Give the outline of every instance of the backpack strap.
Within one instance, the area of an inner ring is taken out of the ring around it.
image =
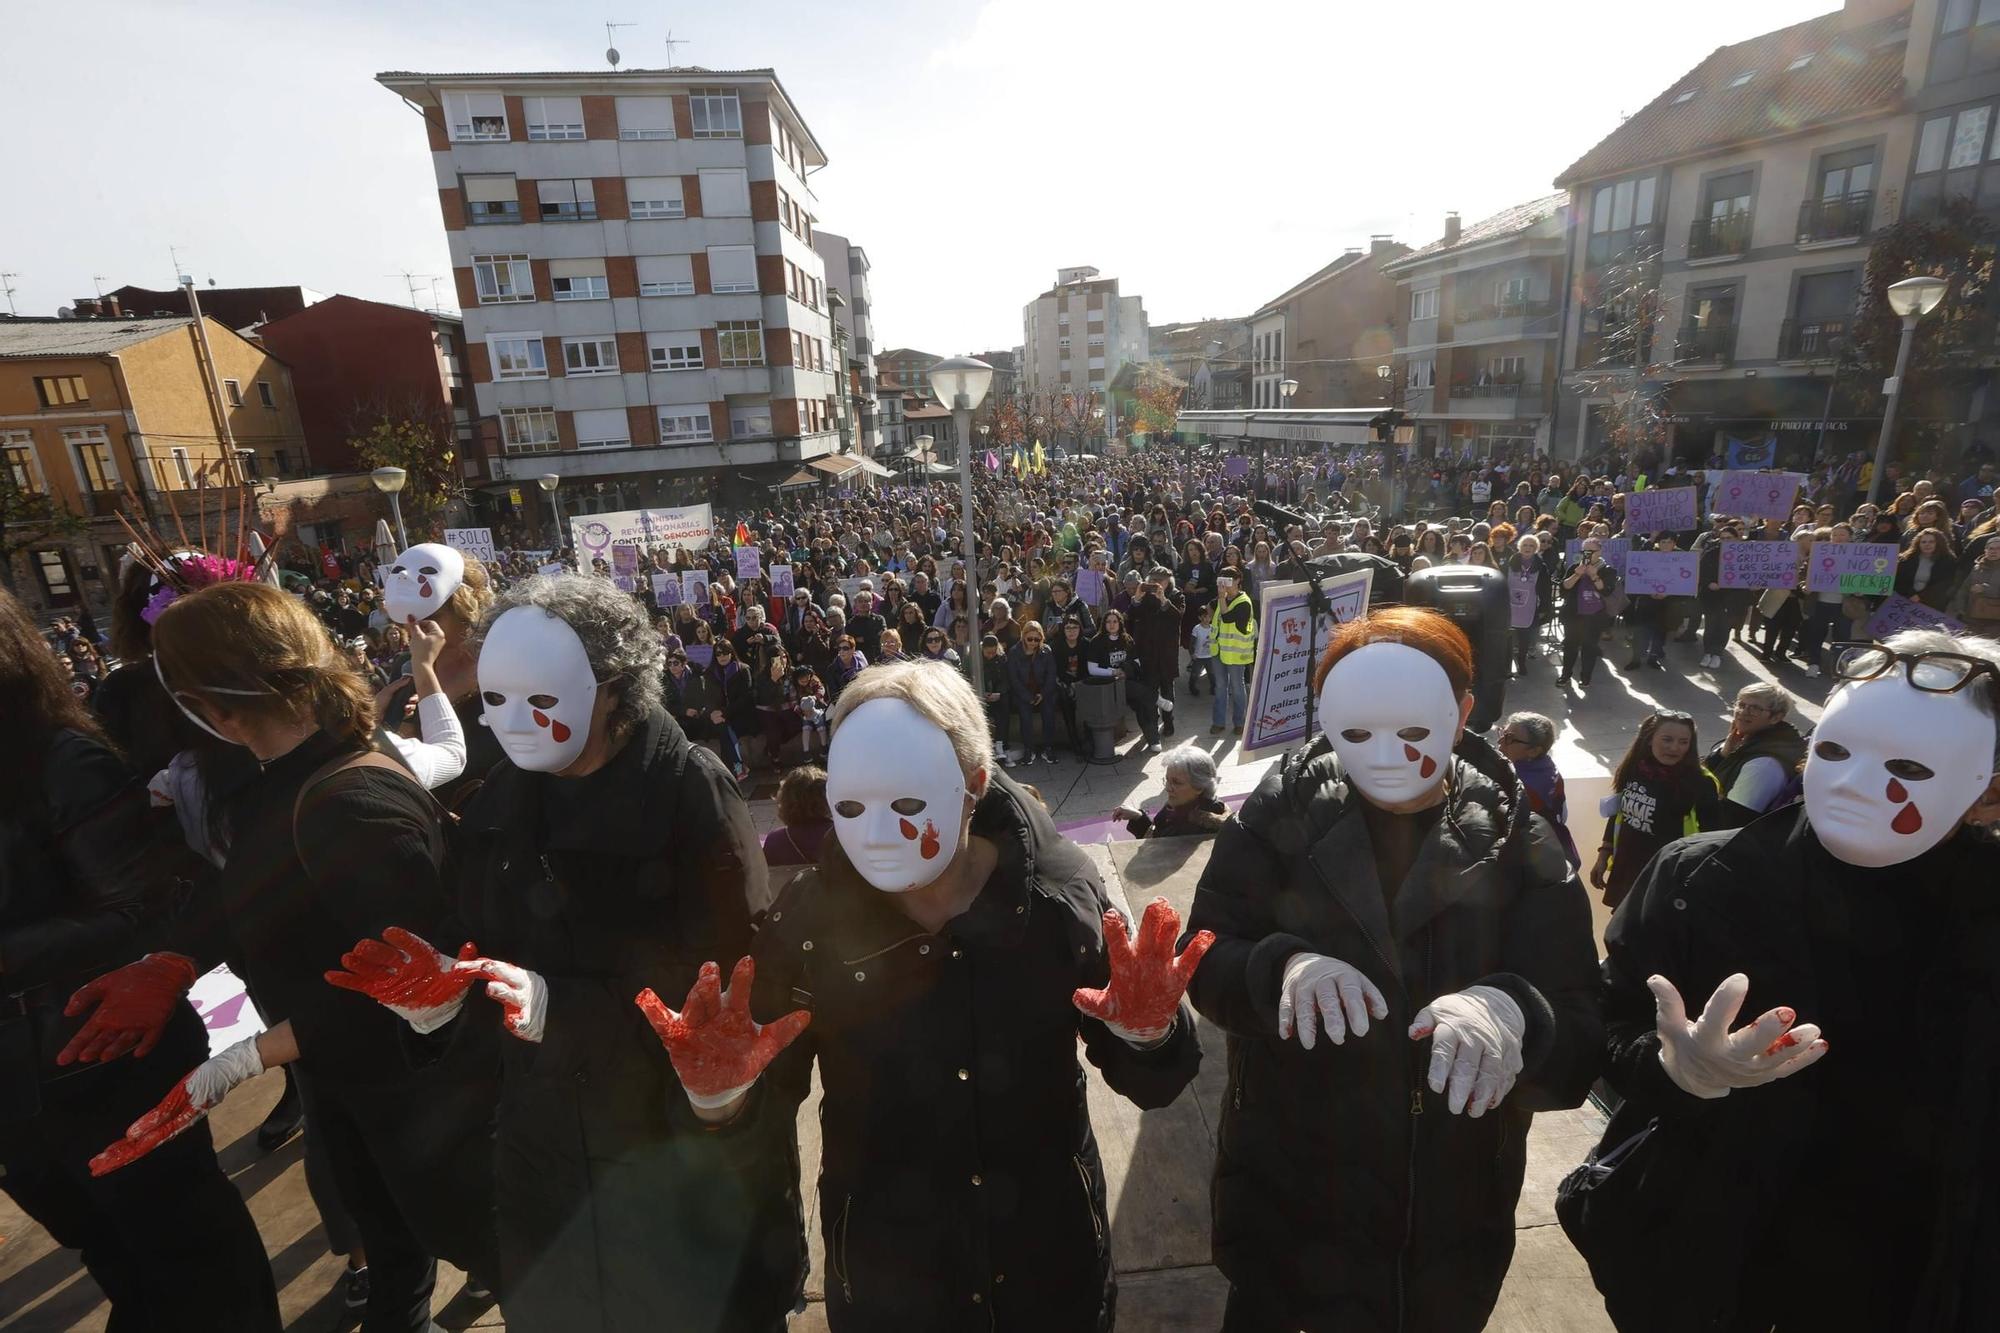
[[[301,786],[294,802],[292,826],[295,853],[309,878],[310,871],[299,835],[299,822],[306,800],[315,789],[343,773],[364,769],[378,769],[396,773],[420,793],[424,801],[438,817],[441,825],[446,831],[458,821],[458,816],[441,805],[433,794],[419,784],[406,766],[397,757],[372,749],[364,751],[336,756],[311,774]]]

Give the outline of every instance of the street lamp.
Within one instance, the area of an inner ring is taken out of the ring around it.
[[[1298,381],[1289,377],[1282,380],[1279,385],[1282,401],[1282,405],[1288,408],[1299,387]]]
[[[1914,332],[1921,318],[1934,310],[1946,294],[1947,282],[1934,276],[1922,275],[1898,281],[1887,288],[1887,298],[1891,309],[1902,318],[1902,330],[1893,374],[1885,384],[1886,401],[1869,493],[1869,501],[1879,505],[1886,496],[1886,473],[1895,419]]]
[[[564,544],[562,538],[563,526],[561,505],[558,492],[562,479],[558,473],[546,473],[537,476],[537,484],[549,497],[554,509],[555,525],[555,544],[554,555],[559,561]]]
[[[407,550],[410,545],[401,512],[399,494],[406,484],[407,472],[401,467],[385,466],[372,470],[371,480],[376,489],[389,497],[398,536],[402,544],[400,549]]]
[[[968,592],[967,606],[976,632],[978,624],[978,585],[970,433],[971,416],[988,394],[994,372],[991,366],[974,358],[960,357],[942,360],[930,368],[927,375],[935,397],[952,410],[959,446],[962,539]],[[971,646],[970,680],[975,693],[983,699],[981,657],[975,641]]]

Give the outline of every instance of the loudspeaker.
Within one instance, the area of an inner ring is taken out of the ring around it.
[[[1453,620],[1470,641],[1474,660],[1474,706],[1467,725],[1474,732],[1484,732],[1502,716],[1511,668],[1510,643],[1511,615],[1507,579],[1500,571],[1482,566],[1450,565],[1420,570],[1404,581],[1403,598],[1405,604],[1433,609]]]

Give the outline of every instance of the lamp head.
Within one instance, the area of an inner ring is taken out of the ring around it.
[[[1891,308],[1897,315],[1905,317],[1928,315],[1940,304],[1947,290],[1947,283],[1942,279],[1927,274],[1904,279],[1889,286],[1887,296]]]
[[[994,373],[991,366],[974,358],[956,357],[945,359],[932,366],[927,373],[932,390],[940,404],[957,409],[959,396],[964,396],[967,409],[976,410],[986,397]]]
[[[544,492],[552,493],[558,489],[562,479],[559,473],[546,473],[537,476],[537,483]]]
[[[1288,402],[1298,390],[1299,384],[1295,379],[1287,378],[1281,381],[1279,387],[1283,398]]]
[[[407,480],[407,473],[405,469],[391,466],[386,466],[372,470],[371,481],[378,491],[391,495],[398,493],[404,488]]]

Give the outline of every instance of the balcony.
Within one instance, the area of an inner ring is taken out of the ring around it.
[[[1622,230],[1597,233],[1590,236],[1586,251],[1586,267],[1595,270],[1622,264],[1653,264],[1659,262],[1664,241],[1664,229],[1658,224],[1644,224]]]
[[[1795,361],[1825,361],[1835,359],[1847,348],[1851,328],[1847,320],[1809,320],[1787,319],[1781,326],[1777,359]]]
[[[1718,217],[1697,218],[1691,223],[1688,242],[1688,259],[1692,261],[1742,255],[1750,247],[1752,212],[1745,210]]]
[[[1728,365],[1733,359],[1737,326],[1732,323],[1727,324],[1712,322],[1705,325],[1687,322],[1680,327],[1676,343],[1674,362],[1683,365]]]
[[[1869,233],[1875,195],[1868,190],[1828,199],[1808,200],[1800,206],[1796,243],[1802,245],[1859,239]]]
[[[1555,314],[1556,306],[1551,300],[1523,300],[1490,304],[1456,312],[1456,322],[1461,323],[1483,322],[1496,320],[1537,318]]]
[[[1514,377],[1490,378],[1482,380],[1454,382],[1450,385],[1449,394],[1450,399],[1515,399],[1521,396],[1525,383],[1523,379]]]

